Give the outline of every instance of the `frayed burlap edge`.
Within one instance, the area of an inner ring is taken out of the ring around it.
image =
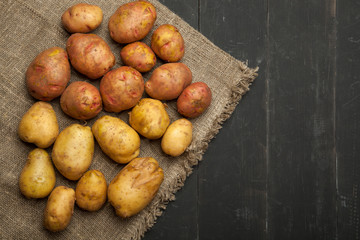
[[[183,167],[184,171],[169,185],[169,189],[161,194],[154,204],[148,210],[148,215],[144,217],[144,224],[142,224],[133,233],[131,239],[138,240],[144,236],[146,231],[150,229],[156,222],[157,217],[161,216],[166,207],[169,202],[175,200],[175,193],[183,187],[187,177],[192,173],[193,167],[199,163],[202,159],[203,155],[207,149],[210,142],[217,134],[222,127],[222,124],[230,117],[244,94],[246,94],[250,89],[249,87],[258,75],[258,67],[254,68],[249,68],[247,62],[246,63],[239,61],[239,65],[242,75],[237,80],[231,92],[223,111],[216,119],[211,127],[212,131],[208,132],[202,140],[196,143],[191,145],[187,151],[187,161],[184,161]]]

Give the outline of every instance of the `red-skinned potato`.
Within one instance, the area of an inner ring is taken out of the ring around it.
[[[68,115],[76,119],[83,120],[94,118],[102,109],[102,102],[100,94],[97,88],[91,84],[83,81],[77,81],[72,83],[66,88],[61,97],[60,100],[61,109]]]
[[[154,70],[150,78],[145,84],[145,90],[148,95],[153,98],[160,100],[169,100],[176,99],[187,86],[191,84],[192,80],[192,73],[190,69],[183,63],[168,63],[162,65]]]
[[[156,10],[154,6],[150,3],[146,1],[141,0],[127,3],[120,6],[116,11],[110,18],[108,25],[109,30],[111,38],[115,41],[119,43],[129,43],[137,41],[143,39],[150,31],[157,17]]]
[[[158,27],[154,32],[151,39],[151,47],[157,56],[163,60],[169,62],[176,62],[182,59],[184,55],[185,49],[184,41],[182,36],[179,31],[175,26],[169,24],[165,24]]]
[[[71,35],[67,41],[66,47],[69,57],[71,63],[74,68],[79,72],[91,79],[95,79],[99,78],[109,71],[115,64],[115,57],[111,51],[109,46],[102,38],[95,34],[88,34],[76,33]]]
[[[52,47],[40,53],[30,64],[26,72],[26,82],[28,90],[31,96],[39,100],[46,101],[50,101],[55,98],[61,95],[65,89],[70,79],[70,65],[68,60],[68,56],[65,50],[59,47]]]
[[[177,101],[177,109],[179,113],[186,117],[193,118],[197,117],[203,113],[207,109],[211,103],[212,94],[210,89],[206,83],[202,82],[191,83],[188,87],[186,87],[179,97]]]
[[[156,62],[156,57],[154,53],[149,46],[142,42],[135,42],[127,45],[120,51],[120,55],[123,63],[128,66],[130,66],[134,68],[140,72],[147,72],[149,71],[155,66]]]
[[[68,32],[73,33],[85,33],[90,32],[97,28],[101,24],[103,17],[103,12],[99,6],[83,3],[78,4],[74,5],[66,10],[63,14],[61,18],[63,26]]]
[[[141,74],[138,71],[131,67],[126,66],[122,66],[109,72],[101,79],[100,86],[100,91],[104,106],[105,111],[110,112],[120,112],[124,110],[132,108],[141,98],[144,91],[144,81]]]

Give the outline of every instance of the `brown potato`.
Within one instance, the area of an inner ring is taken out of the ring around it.
[[[184,41],[182,36],[179,31],[175,26],[169,24],[165,24],[158,27],[154,32],[151,39],[151,47],[157,56],[163,60],[169,62],[176,62],[182,59],[184,55],[185,49]]]
[[[137,158],[133,160],[120,171],[110,183],[108,189],[108,198],[110,203],[115,209],[117,215],[124,218],[132,216],[138,213],[150,203],[156,194],[164,178],[163,170],[159,166],[158,162],[153,158],[148,157],[144,158]]]
[[[156,10],[154,6],[150,3],[146,1],[141,0],[127,3],[120,6],[116,11],[110,18],[108,25],[109,30],[111,38],[115,41],[119,43],[129,43],[137,41],[142,39],[150,32],[157,17]]]
[[[63,14],[61,18],[63,26],[68,32],[73,33],[86,33],[92,31],[98,27],[101,23],[103,18],[103,12],[99,6],[83,3],[78,4],[74,5],[66,10]]]
[[[156,57],[154,53],[149,46],[142,42],[135,42],[127,45],[120,51],[121,60],[125,65],[130,66],[134,68],[140,72],[147,72],[149,71],[155,66],[156,62]]]
[[[153,98],[160,100],[169,100],[176,99],[187,86],[191,84],[192,80],[192,73],[188,67],[183,63],[168,63],[162,65],[154,70],[150,78],[145,84],[145,90],[148,95]]]
[[[102,38],[97,35],[93,34],[88,34],[76,33],[71,35],[67,41],[66,47],[69,57],[71,63],[74,68],[78,71],[86,76],[91,79],[95,79],[99,78],[109,71],[115,64],[115,57],[111,50],[109,46]]]
[[[96,211],[100,209],[106,201],[107,191],[107,185],[106,180],[104,176],[100,171],[96,170],[89,170],[81,177],[77,184],[75,192],[76,200],[76,204],[81,208],[88,211]]]
[[[161,145],[162,150],[167,154],[174,157],[178,156],[182,154],[190,144],[192,140],[192,123],[188,120],[184,118],[175,121],[171,124],[170,124],[162,138]]]
[[[131,67],[123,66],[109,72],[101,79],[100,86],[100,91],[104,106],[105,111],[110,112],[120,112],[124,110],[132,108],[141,98],[144,91],[144,81],[141,74],[136,70]]]
[[[97,120],[92,127],[92,131],[103,152],[116,162],[124,164],[127,163],[138,156],[140,152],[140,138],[136,131],[119,118],[108,116],[105,115]]]
[[[169,117],[162,102],[158,100],[149,98],[143,98],[132,110],[129,114],[129,122],[132,127],[139,133],[143,136],[149,139],[157,139],[161,137],[170,123]]]
[[[55,185],[56,180],[55,171],[49,155],[44,149],[36,148],[29,153],[26,163],[20,175],[19,182],[20,191],[25,197],[30,198],[43,198],[49,195],[53,189]]]
[[[56,97],[60,96],[65,89],[70,79],[70,65],[68,60],[68,56],[65,50],[59,47],[52,47],[42,52],[32,61],[27,69],[26,74],[26,82],[28,90],[31,96],[39,100],[46,101],[50,101]]]
[[[50,103],[39,101],[34,104],[24,115],[19,123],[18,132],[20,139],[26,142],[33,143],[40,148],[46,148],[52,145],[59,133],[59,128],[58,123],[55,112]]]
[[[61,109],[68,115],[76,119],[83,120],[94,118],[102,109],[102,100],[99,92],[97,88],[91,84],[83,81],[77,81],[72,83],[66,88],[61,97],[60,100]]]
[[[186,87],[179,97],[177,101],[177,109],[180,114],[186,117],[193,118],[197,117],[203,113],[211,104],[212,94],[210,89],[206,83],[200,82],[190,84],[187,88]]]
[[[70,180],[78,180],[87,170],[91,164],[93,156],[94,150],[94,138],[90,127],[77,124],[73,124],[61,131],[54,144],[52,151],[52,159],[55,166],[63,176]]]
[[[71,218],[73,214],[75,199],[75,191],[71,188],[63,186],[57,186],[51,193],[47,201],[47,204],[44,213],[44,227],[50,231],[55,232],[61,231],[65,229],[69,225]]]

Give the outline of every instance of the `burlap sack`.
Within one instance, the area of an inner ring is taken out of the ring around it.
[[[63,232],[51,233],[43,228],[43,212],[47,199],[33,200],[25,199],[19,191],[18,182],[19,175],[25,163],[28,153],[35,148],[34,145],[22,142],[17,135],[17,130],[20,119],[36,100],[27,93],[25,82],[25,72],[29,64],[36,55],[47,48],[57,46],[64,47],[69,34],[61,27],[60,16],[75,1],[65,0],[50,1],[32,0],[1,0],[0,5],[1,12],[0,17],[0,95],[1,99],[0,138],[1,147],[0,162],[0,239],[7,239],[140,239],[148,228],[154,224],[156,218],[160,216],[169,201],[174,200],[174,193],[183,186],[185,179],[191,172],[193,166],[201,160],[210,140],[217,134],[222,124],[231,114],[243,95],[249,90],[249,86],[257,75],[257,69],[248,68],[246,64],[235,59],[217,47],[164,6],[156,1],[151,1],[157,9],[158,16],[153,30],[163,23],[169,23],[178,27],[186,42],[186,53],[182,61],[189,66],[193,74],[193,81],[205,81],[212,90],[213,97],[211,107],[201,116],[192,120],[194,128],[193,141],[186,153],[176,158],[167,157],[161,150],[159,140],[153,141],[141,138],[141,156],[151,156],[158,160],[165,173],[165,178],[158,193],[149,206],[136,216],[124,220],[116,216],[112,207],[107,202],[99,212],[89,213],[76,207],[70,225]],[[94,32],[104,38],[116,56],[117,60],[116,68],[122,64],[119,57],[120,45],[111,40],[108,33],[107,24],[109,18],[118,6],[128,1],[110,0],[92,0],[87,2],[99,5],[103,9],[104,17],[102,25]],[[90,168],[102,171],[109,183],[123,166],[116,163],[103,154],[96,143],[94,158]],[[60,130],[73,123],[81,123],[91,126],[97,118],[86,123],[69,118],[60,109],[58,98],[51,102],[57,114]],[[181,117],[176,110],[175,101],[169,101],[167,110],[172,121]],[[67,180],[57,172],[56,186],[63,185],[75,188],[76,182]],[[72,70],[71,81],[86,80],[82,75]],[[111,114],[128,122],[128,111],[120,114]],[[151,33],[144,40],[148,45]],[[90,82],[98,87],[99,80]],[[147,80],[150,73],[143,75]],[[110,113],[102,112],[99,116]],[[51,154],[51,147],[47,151]]]

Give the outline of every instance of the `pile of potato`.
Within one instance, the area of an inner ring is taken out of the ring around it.
[[[115,57],[107,43],[98,35],[87,33],[99,27],[104,16],[100,7],[83,3],[72,6],[63,13],[61,20],[65,29],[72,34],[66,42],[66,50],[59,47],[52,47],[41,52],[30,64],[26,73],[26,84],[30,95],[39,100],[23,115],[18,128],[18,135],[23,141],[35,144],[38,147],[30,152],[19,179],[20,192],[27,198],[43,198],[49,196],[44,213],[44,226],[51,231],[60,231],[66,228],[70,222],[74,209],[75,202],[82,209],[89,211],[98,211],[108,199],[118,215],[124,218],[137,214],[151,202],[164,179],[164,173],[158,162],[150,156],[139,157],[141,141],[141,136],[150,139],[161,139],[161,148],[167,154],[174,157],[183,154],[192,141],[192,123],[187,118],[199,117],[211,104],[211,90],[204,82],[192,82],[192,73],[184,63],[178,62],[184,57],[185,47],[184,40],[176,27],[169,24],[161,25],[153,32],[150,47],[141,41],[151,30],[157,17],[155,7],[149,2],[140,0],[121,5],[111,17],[108,23],[109,34],[114,41],[125,45],[119,54],[124,66],[114,69]],[[48,102],[60,96],[60,104],[62,111],[74,119],[85,120],[94,118],[102,111],[118,113],[125,110],[129,110],[129,124],[116,117],[105,115],[97,119],[91,127],[73,123],[60,132],[55,111]],[[92,162],[96,142],[108,157],[120,164],[127,164],[107,186],[104,174],[97,170],[89,170]],[[91,83],[83,81],[72,82],[69,86],[71,66],[77,71],[92,80],[101,78],[99,90]],[[177,111],[185,117],[171,123],[163,101],[177,100]],[[55,168],[68,180],[78,181],[75,190],[65,186],[56,186]],[[157,57],[163,61],[162,65],[154,70],[145,84],[142,73],[152,70],[157,62]],[[51,158],[45,149],[52,146]],[[143,98],[144,92],[149,96]]]

